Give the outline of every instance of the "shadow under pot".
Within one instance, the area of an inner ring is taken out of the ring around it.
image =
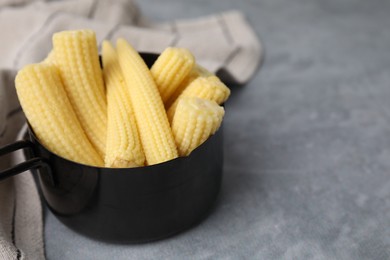
[[[161,239],[188,229],[201,221],[208,215],[215,204],[221,186],[223,163],[223,130],[221,125],[219,130],[188,156],[179,158],[155,165],[135,168],[109,168],[89,166],[67,160],[47,150],[39,141],[30,127],[26,136],[26,140],[19,141],[0,149],[0,156],[19,149],[24,149],[26,161],[0,172],[0,180],[31,169],[37,176],[40,192],[49,208],[60,221],[73,230],[94,239],[118,243],[138,243]],[[154,54],[141,54],[146,63],[150,66],[158,56]]]

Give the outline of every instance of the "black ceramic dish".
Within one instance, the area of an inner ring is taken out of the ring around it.
[[[0,172],[0,180],[30,169],[37,174],[41,193],[48,206],[58,219],[69,227],[78,232],[94,239],[120,243],[140,243],[164,238],[185,230],[193,226],[206,217],[214,205],[218,195],[222,179],[223,156],[222,143],[222,125],[219,130],[204,143],[188,156],[151,166],[124,169],[92,167],[67,160],[47,150],[38,140],[30,128],[26,140],[20,141],[0,149],[0,156],[19,149],[25,149],[26,161],[11,168]],[[153,54],[142,54],[145,62],[150,66],[158,56]]]

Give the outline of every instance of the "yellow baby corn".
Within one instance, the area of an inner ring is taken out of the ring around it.
[[[169,108],[172,104],[184,90],[193,80],[199,77],[207,77],[215,75],[200,65],[195,63],[195,64],[189,73],[179,85],[176,89],[171,95],[171,96],[167,102],[165,102],[165,108]]]
[[[195,63],[195,59],[189,50],[184,48],[167,47],[161,54],[157,59],[153,65],[150,70],[153,77],[155,81],[161,96],[164,105],[169,99],[183,80],[189,74]]]
[[[53,49],[55,53],[56,64],[59,68],[66,92],[79,120],[89,139],[103,158],[105,149],[107,122],[107,110],[105,93],[101,68],[100,67],[95,33],[90,30],[78,30],[76,31],[65,31],[53,34]]]
[[[144,166],[145,158],[142,148],[131,102],[129,93],[124,81],[116,51],[109,41],[103,41],[102,48],[103,74],[106,86],[107,98],[108,123],[107,128],[107,136],[105,160],[105,167],[111,167],[122,168],[131,167]]]
[[[58,70],[55,66],[50,64],[41,63],[26,66],[18,72],[15,81],[16,88],[19,99],[24,112],[30,124],[39,140],[51,151],[67,159],[88,165],[103,166],[103,160],[88,139],[78,120],[64,89]]]
[[[168,121],[164,106],[157,87],[149,70],[143,60],[134,48],[124,39],[117,40],[117,51],[120,65],[128,88],[130,92],[130,96],[133,106],[136,120],[146,160],[148,165],[160,163],[177,157],[178,156],[176,147],[172,132]]]
[[[217,131],[222,121],[224,114],[224,108],[213,101],[202,99],[195,97],[182,97],[178,103],[176,112],[172,121],[172,129],[178,150],[180,156],[187,156],[196,148],[204,142],[211,135]]]
[[[227,100],[230,95],[230,90],[225,84],[221,82],[219,78],[215,76],[210,76],[206,77],[198,77],[191,82],[184,90],[181,94],[169,108],[167,112],[170,123],[171,122],[176,109],[176,107],[180,99],[187,96],[192,97],[196,97],[209,100],[214,101],[218,104],[221,104]]]

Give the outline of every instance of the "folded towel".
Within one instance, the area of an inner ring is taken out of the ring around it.
[[[14,78],[17,70],[26,64],[42,61],[51,49],[51,37],[53,33],[63,30],[89,28],[96,31],[99,44],[103,39],[115,40],[119,37],[124,37],[139,51],[159,53],[168,46],[187,47],[193,52],[199,64],[216,73],[227,83],[245,84],[255,73],[262,59],[262,49],[260,41],[243,16],[239,11],[230,11],[196,19],[178,20],[161,23],[153,23],[142,16],[135,2],[122,0],[70,0],[66,1],[0,0],[0,30],[2,34],[0,54],[0,147],[23,137],[25,120],[14,90]],[[31,173],[27,172],[0,182],[0,259],[44,259],[43,223],[41,202]],[[16,152],[9,156],[1,156],[0,161],[0,169],[4,169],[24,160],[21,152]]]

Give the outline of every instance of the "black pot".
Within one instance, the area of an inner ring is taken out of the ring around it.
[[[135,168],[108,168],[88,166],[65,159],[46,149],[38,140],[30,127],[26,140],[16,142],[0,149],[0,156],[25,147],[26,161],[0,172],[0,180],[31,169],[37,176],[41,193],[49,208],[61,222],[72,229],[94,239],[120,243],[135,243],[151,241],[170,236],[193,226],[206,217],[214,205],[218,195],[222,179],[223,157],[222,143],[223,142],[222,125],[217,132],[187,157],[183,157],[155,165]],[[146,63],[150,66],[158,56],[154,54],[142,54]]]

